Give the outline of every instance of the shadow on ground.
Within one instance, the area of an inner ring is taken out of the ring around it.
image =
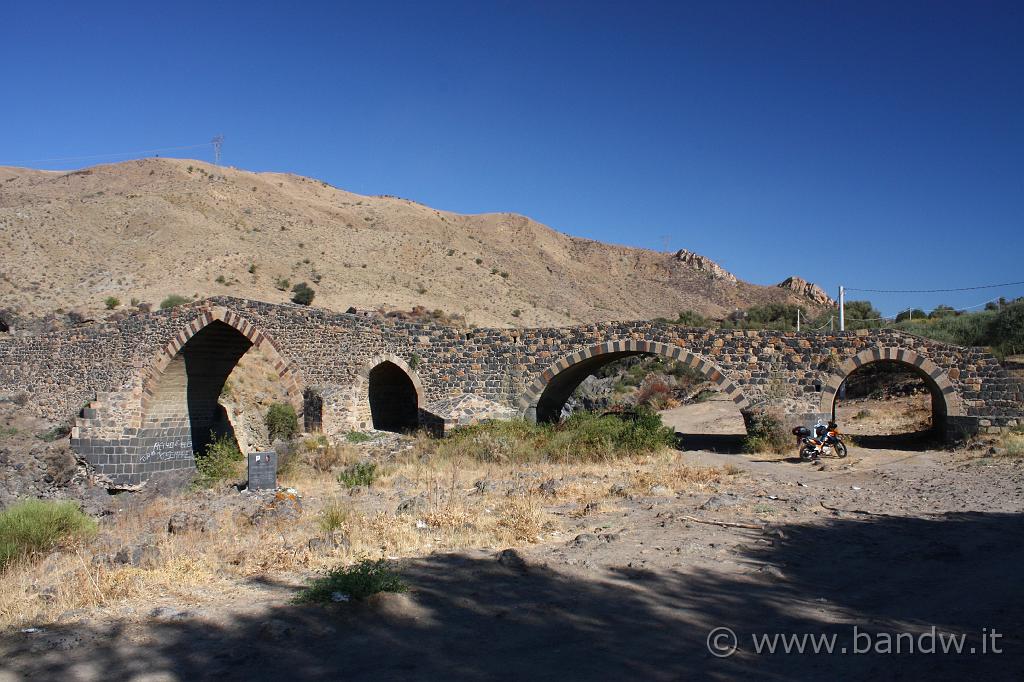
[[[855,435],[849,436],[857,446],[867,449],[880,449],[906,451],[922,451],[940,449],[944,446],[941,438],[933,428],[921,431],[888,435]]]
[[[734,530],[750,539],[730,567],[685,573],[624,566],[598,573],[587,581],[541,565],[519,572],[490,559],[448,554],[412,561],[402,569],[414,589],[409,595],[387,595],[370,604],[323,607],[279,606],[258,617],[241,617],[224,628],[193,620],[151,623],[147,638],[130,637],[123,623],[86,630],[50,631],[45,637],[79,637],[78,644],[51,646],[45,638],[17,633],[0,638],[4,668],[40,679],[129,679],[138,674],[170,673],[180,680],[435,679],[652,680],[693,678],[724,679],[921,679],[1019,679],[1023,664],[1024,583],[1018,578],[1024,557],[1024,516],[1001,514],[960,514],[926,519],[875,517],[779,527],[776,532]],[[942,632],[967,633],[969,646],[981,647],[982,628],[1001,633],[1002,654],[951,655],[755,654],[749,637],[753,632],[838,633],[837,646],[853,646],[852,626],[871,633],[906,630],[921,634],[934,624]],[[739,635],[740,650],[728,659],[710,656],[705,643],[709,629],[728,626]],[[686,542],[687,527],[679,521],[678,542]]]
[[[676,438],[677,446],[679,450],[705,451],[723,454],[740,454],[744,452],[743,445],[746,436],[742,434],[689,434],[676,432]]]

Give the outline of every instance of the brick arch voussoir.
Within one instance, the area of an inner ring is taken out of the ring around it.
[[[915,368],[930,379],[941,395],[945,403],[947,416],[961,416],[965,414],[960,397],[947,372],[928,357],[909,349],[894,347],[871,347],[863,350],[841,363],[830,375],[822,389],[819,409],[820,413],[830,413],[840,387],[847,377],[862,366],[881,361],[893,361]]]
[[[697,370],[716,385],[719,390],[729,396],[740,409],[746,409],[750,403],[737,385],[729,379],[724,370],[716,364],[679,346],[660,342],[628,340],[617,340],[595,345],[563,357],[543,370],[528,387],[518,402],[519,414],[524,417],[536,406],[541,396],[552,379],[570,367],[591,358],[613,353],[628,352],[646,353],[661,356],[681,362]]]
[[[214,307],[202,310],[200,315],[190,321],[169,340],[149,364],[143,377],[142,388],[142,412],[147,410],[153,391],[153,385],[189,340],[203,329],[214,322],[219,321],[235,329],[249,340],[266,357],[282,380],[290,401],[300,415],[303,407],[302,378],[294,363],[286,359],[277,343],[264,331],[239,314],[223,307]]]

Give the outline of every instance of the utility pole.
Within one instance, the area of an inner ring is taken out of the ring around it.
[[[845,331],[845,288],[841,284],[839,287],[839,321],[840,331]]]
[[[224,139],[223,135],[216,135],[211,141],[214,147],[215,165],[220,165],[221,155],[222,146]]]

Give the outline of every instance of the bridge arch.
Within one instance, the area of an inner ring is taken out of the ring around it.
[[[140,427],[145,430],[158,430],[161,438],[170,443],[169,448],[184,449],[189,438],[191,452],[202,452],[209,440],[210,429],[219,418],[219,396],[228,377],[243,355],[255,346],[272,365],[280,378],[292,406],[301,414],[303,403],[300,377],[293,365],[285,359],[272,338],[240,315],[224,308],[217,307],[203,311],[180,330],[159,352],[146,371],[142,382]]]
[[[959,395],[956,390],[948,373],[929,358],[909,349],[890,347],[874,347],[863,350],[840,364],[831,374],[822,388],[819,411],[824,414],[834,414],[837,395],[844,381],[857,370],[868,365],[881,362],[892,362],[912,369],[924,382],[932,397],[933,428],[938,428],[942,420],[948,416],[964,416],[965,412]]]
[[[353,396],[357,423],[360,428],[372,428],[377,430],[405,432],[417,428],[420,422],[420,413],[425,403],[425,395],[421,379],[410,365],[403,359],[393,354],[381,354],[370,357],[358,370],[353,386]]]
[[[697,370],[716,385],[716,389],[728,395],[739,409],[747,408],[750,404],[737,385],[731,381],[719,366],[678,346],[657,342],[631,341],[612,341],[587,348],[562,358],[540,373],[519,400],[519,413],[526,419],[539,422],[556,421],[567,399],[585,378],[604,365],[626,357],[641,355],[656,355],[681,362]]]

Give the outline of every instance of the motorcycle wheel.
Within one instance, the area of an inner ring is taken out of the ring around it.
[[[809,460],[813,458],[816,453],[814,446],[807,445],[801,448],[799,455],[802,460]]]
[[[839,458],[845,458],[848,454],[847,450],[847,446],[842,441],[838,441],[834,444],[835,452]]]

